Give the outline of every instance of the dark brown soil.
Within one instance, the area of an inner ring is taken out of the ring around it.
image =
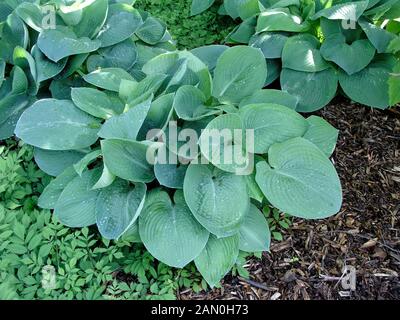
[[[264,254],[262,260],[254,259],[249,262],[250,280],[227,276],[222,283],[222,288],[198,294],[191,292],[180,292],[180,299],[291,299],[400,299],[400,113],[399,109],[383,111],[374,110],[339,99],[318,113],[341,131],[337,149],[332,159],[335,163],[342,181],[344,200],[341,212],[334,217],[321,221],[308,221],[296,219],[291,229],[286,232],[282,242],[273,242],[270,253]],[[356,291],[345,291],[341,285],[342,270],[345,265],[354,267],[356,271]]]

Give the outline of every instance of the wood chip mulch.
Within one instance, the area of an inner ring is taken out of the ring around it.
[[[249,280],[228,276],[222,281],[222,288],[196,294],[190,291],[179,292],[178,297],[183,300],[192,299],[257,300],[344,299],[400,299],[400,109],[381,111],[350,103],[343,99],[339,99],[323,110],[317,113],[341,131],[338,144],[332,160],[335,164],[342,182],[344,197],[343,207],[339,214],[329,219],[314,221],[295,219],[291,229],[286,232],[282,242],[273,242],[270,253],[265,253],[261,260],[255,258],[248,262]],[[344,266],[353,267],[356,272],[356,283],[355,290],[348,290],[342,284]]]

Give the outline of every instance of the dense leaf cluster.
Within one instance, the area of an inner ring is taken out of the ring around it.
[[[368,106],[383,109],[400,101],[397,89],[399,85],[397,54],[400,50],[400,38],[398,34],[400,30],[400,3],[395,0],[371,0],[355,1],[339,0],[335,1],[293,0],[224,0],[219,13],[228,15],[235,19],[239,18],[244,21],[225,39],[229,43],[243,43],[261,49],[272,72],[266,81],[267,85],[279,78],[281,89],[293,95],[300,101],[297,110],[303,112],[310,112],[320,109],[329,103],[339,90],[352,100]],[[214,1],[192,0],[192,13],[197,14],[208,8]]]
[[[228,47],[216,45],[198,48],[191,51],[176,51],[163,23],[123,1],[88,0],[84,1],[52,1],[56,8],[56,28],[43,28],[43,12],[37,1],[25,2],[10,8],[3,21],[1,54],[5,80],[1,87],[1,130],[4,138],[14,133],[26,143],[35,147],[35,159],[41,169],[56,178],[47,186],[39,199],[41,208],[54,210],[54,215],[66,226],[80,228],[96,224],[102,236],[109,239],[128,237],[131,242],[141,242],[154,257],[170,266],[181,268],[193,261],[210,286],[214,286],[235,265],[240,251],[253,252],[269,250],[270,230],[261,208],[272,206],[292,216],[314,219],[327,217],[339,212],[342,200],[340,180],[329,158],[334,150],[338,131],[321,118],[313,116],[306,119],[296,112],[302,101],[287,92],[262,89],[274,70],[266,61],[261,49],[249,46]],[[254,134],[253,150],[243,147],[248,137],[232,135],[232,140],[217,143],[222,157],[232,151],[238,151],[247,164],[255,163],[255,170],[239,176],[240,164],[216,161],[203,133],[205,129],[229,132],[251,130]],[[190,128],[199,134],[196,152],[186,153],[168,133],[162,138],[152,129],[162,129],[169,133],[173,123],[177,124],[178,133]],[[183,160],[179,164],[148,161],[149,151],[155,151],[157,161],[165,151]],[[196,160],[205,157],[210,162],[204,165]]]

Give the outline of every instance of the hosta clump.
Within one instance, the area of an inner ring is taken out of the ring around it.
[[[282,89],[297,97],[299,101],[297,110],[303,112],[311,112],[319,109],[328,104],[337,93],[339,85],[344,94],[353,100],[365,105],[382,109],[394,104],[399,100],[395,89],[388,89],[398,81],[396,78],[389,80],[396,65],[398,71],[399,31],[400,3],[396,1],[379,0],[349,1],[342,0],[332,1],[297,0],[293,1],[263,0],[224,0],[219,13],[229,15],[234,18],[239,18],[244,21],[226,38],[229,43],[245,43],[262,50],[271,71],[266,83],[267,85],[279,78]],[[196,14],[208,8],[215,1],[192,0],[192,13]]]
[[[243,45],[221,51],[177,51],[160,54],[144,64],[140,72],[145,76],[140,82],[128,76],[120,69],[99,68],[91,72],[81,73],[82,81],[72,87],[71,99],[48,98],[39,100],[23,113],[16,126],[15,135],[39,150],[37,159],[48,172],[61,172],[44,191],[39,200],[40,207],[51,209],[61,222],[70,227],[83,227],[96,224],[101,234],[108,239],[127,237],[132,241],[141,241],[153,256],[171,266],[180,268],[193,261],[210,286],[214,286],[233,267],[240,251],[257,252],[269,250],[270,236],[267,220],[261,210],[266,206],[273,206],[293,216],[310,219],[327,217],[339,212],[342,200],[340,181],[329,158],[335,147],[338,131],[322,119],[313,115],[306,119],[295,111],[297,100],[286,92],[262,89],[268,74],[267,66],[261,50]],[[205,133],[208,129],[227,132],[228,139],[218,139],[209,144]],[[240,154],[241,162],[220,160],[215,156],[215,150],[223,157],[234,152]],[[185,133],[191,132],[189,142]],[[239,135],[229,135],[239,130]]]
[[[105,73],[110,77],[139,80],[145,76],[140,70],[147,61],[161,53],[176,50],[164,23],[144,12],[137,10],[131,5],[132,1],[91,0],[77,1],[61,0],[53,1],[6,1],[0,2],[0,140],[12,136],[17,121],[24,110],[37,100],[46,97],[61,99],[71,99],[71,86],[80,86],[85,82],[76,74],[91,72],[101,67],[103,71],[99,76]],[[109,94],[108,98],[113,101],[114,108],[122,105],[117,95]],[[81,153],[74,151],[69,153],[70,158],[78,159]],[[42,151],[36,150],[38,159],[43,158]],[[119,84],[115,83],[109,90],[118,88]],[[61,172],[55,168],[52,174]],[[64,158],[54,159],[63,162]],[[44,162],[39,160],[39,166]]]

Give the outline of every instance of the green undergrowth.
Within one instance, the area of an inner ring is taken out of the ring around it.
[[[38,196],[51,179],[37,168],[33,160],[32,148],[14,140],[9,140],[0,147],[0,299],[83,299],[87,300],[98,299],[118,300],[133,299],[147,300],[156,299],[175,299],[177,290],[190,289],[197,293],[207,289],[207,285],[192,264],[181,270],[171,268],[157,261],[139,244],[132,245],[128,240],[115,242],[100,238],[96,229],[86,228],[78,230],[65,227],[59,223],[49,210],[38,210],[37,203]],[[246,263],[246,256],[240,256],[232,274],[248,278],[248,271],[243,267]]]
[[[225,38],[236,25],[236,24],[230,17],[218,15],[217,11],[219,7],[218,2],[207,11],[195,16],[190,16],[191,0],[136,0],[135,7],[145,10],[164,21],[176,42],[179,49],[191,49],[206,45],[217,43],[222,43]]]

